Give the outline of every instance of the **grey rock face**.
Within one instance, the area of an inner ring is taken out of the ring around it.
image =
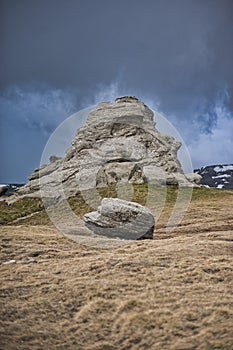
[[[2,196],[6,193],[10,186],[8,185],[0,185],[0,196]]]
[[[186,177],[189,181],[198,185],[200,184],[202,177],[200,174],[194,173],[186,173],[185,175]]]
[[[154,218],[149,209],[140,205],[137,203],[127,201],[116,198],[104,198],[96,211],[84,215],[84,220],[87,227],[95,233],[101,235],[111,238],[118,238],[131,240],[142,239],[153,239],[153,234],[155,223]]]
[[[134,97],[126,96],[111,102],[105,102],[98,105],[89,115],[85,124],[78,131],[72,142],[72,146],[68,149],[64,158],[52,157],[52,162],[37,169],[29,178],[29,182],[17,191],[17,196],[41,196],[40,188],[44,197],[65,198],[75,195],[79,191],[100,187],[119,182],[141,183],[148,182],[158,184],[178,184],[184,186],[197,186],[198,178],[185,175],[177,158],[177,152],[181,145],[173,137],[162,134],[155,128],[153,113],[145,104]]]

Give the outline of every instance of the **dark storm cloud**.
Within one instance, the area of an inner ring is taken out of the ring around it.
[[[22,93],[31,89],[31,93],[40,96],[41,101],[48,99],[49,91],[63,91],[65,99],[72,100],[71,110],[98,101],[115,93],[136,95],[140,98],[158,104],[160,109],[168,116],[187,140],[195,142],[200,136],[213,134],[221,119],[216,106],[222,101],[222,110],[227,111],[227,121],[232,118],[233,96],[233,47],[232,43],[233,25],[233,0],[117,0],[68,0],[42,0],[38,1],[22,0],[2,0],[0,7],[0,31],[1,49],[0,86],[3,96],[8,90],[8,102],[13,106],[18,105],[17,114],[13,109],[1,114],[1,118],[25,121],[25,101],[28,101],[28,94]],[[34,106],[30,103],[27,109],[28,123],[33,128],[38,129],[38,133],[52,130],[61,119],[67,116],[64,111],[56,117],[56,111],[43,115],[43,102],[38,104],[38,99]],[[22,91],[21,99],[9,95],[9,91],[14,91],[16,86]],[[57,96],[54,100],[60,103],[61,97]],[[223,102],[219,95],[227,95]],[[37,137],[41,149],[42,143]]]
[[[233,2],[224,0],[218,1],[211,0],[199,1],[180,0],[166,1],[114,1],[108,0],[82,1],[26,1],[21,1],[3,1],[1,13],[2,30],[1,79],[2,86],[12,83],[41,81],[57,87],[73,86],[82,88],[85,94],[98,82],[108,83],[121,72],[124,77],[123,83],[129,88],[144,91],[151,95],[156,91],[167,106],[179,107],[190,99],[190,94],[197,96],[204,95],[212,99],[224,83],[232,90],[232,71],[230,67],[233,57],[232,32]]]
[[[10,182],[25,181],[27,177],[39,164],[43,148],[48,138],[55,128],[59,124],[69,115],[75,112],[74,106],[76,101],[75,96],[71,91],[55,90],[43,88],[35,90],[31,87],[21,89],[13,86],[0,96],[0,146],[2,163],[1,164],[1,178],[0,182]]]

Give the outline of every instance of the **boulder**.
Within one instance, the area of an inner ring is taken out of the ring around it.
[[[8,190],[10,186],[8,185],[0,185],[0,196],[6,195],[5,194]]]
[[[87,227],[96,234],[111,238],[118,238],[130,240],[147,239],[153,239],[153,234],[155,223],[154,217],[149,209],[137,203],[115,198],[104,198],[97,210],[84,215],[83,219]]]
[[[185,175],[186,177],[189,181],[198,185],[200,184],[202,177],[200,174],[194,173],[186,173]]]

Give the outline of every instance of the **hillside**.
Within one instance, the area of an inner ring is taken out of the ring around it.
[[[207,187],[211,187],[229,189],[233,189],[233,164],[229,164],[221,165],[223,164],[219,165],[212,165],[200,168],[201,169],[196,169],[195,172],[196,173],[202,176],[201,183],[203,186]]]
[[[194,189],[192,201],[188,211],[179,226],[170,234],[165,233],[165,225],[174,201],[176,188],[169,190],[167,203],[158,223],[154,235],[154,240],[136,241],[117,249],[97,249],[82,245],[66,238],[51,224],[38,199],[25,199],[6,207],[4,203],[0,203],[2,225],[1,230],[1,321],[0,348],[5,350],[42,349],[78,349],[82,350],[149,349],[219,349],[230,350],[233,346],[233,340],[231,328],[233,314],[230,307],[232,300],[232,251],[233,229],[232,206],[233,192],[219,189]],[[71,204],[81,215],[89,209],[77,197]]]

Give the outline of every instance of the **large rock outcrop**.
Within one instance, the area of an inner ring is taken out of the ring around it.
[[[17,196],[40,196],[40,188],[42,188],[43,196],[57,198],[62,196],[68,197],[74,195],[80,190],[84,190],[96,187],[103,187],[109,184],[120,182],[142,183],[146,182],[162,184],[178,184],[184,186],[196,186],[200,178],[196,175],[185,175],[177,158],[177,152],[181,144],[172,137],[161,133],[155,128],[153,113],[144,103],[133,97],[126,97],[119,98],[114,102],[105,102],[98,105],[89,115],[85,124],[79,128],[70,148],[68,149],[64,158],[53,158],[51,164],[40,166],[29,178],[29,183],[18,190]]]

